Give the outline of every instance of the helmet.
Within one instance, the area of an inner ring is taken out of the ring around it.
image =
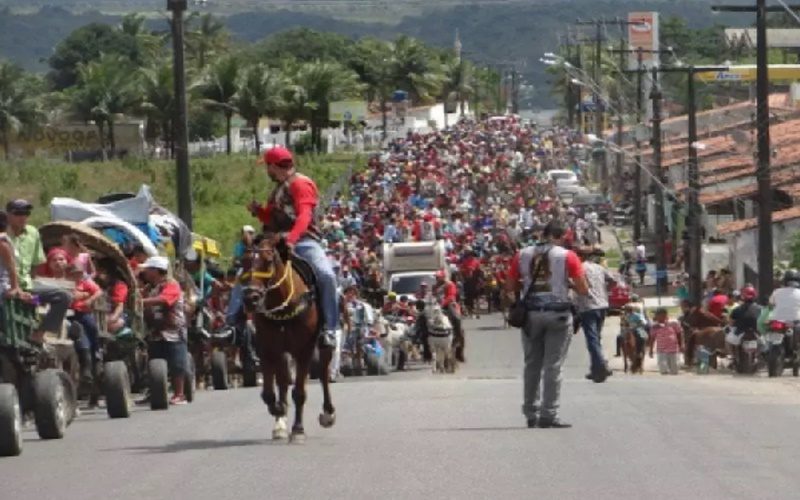
[[[397,299],[397,294],[394,292],[389,292],[387,295],[387,297],[389,300],[393,300]]]
[[[797,286],[797,284],[800,284],[800,272],[794,269],[790,269],[785,272],[783,276],[783,282],[784,286]]]
[[[740,293],[741,299],[746,301],[753,300],[757,297],[757,293],[755,288],[751,286],[746,286],[741,289]]]
[[[292,163],[293,161],[293,155],[289,150],[282,146],[276,146],[264,152],[262,163],[274,165],[281,165],[287,162]]]

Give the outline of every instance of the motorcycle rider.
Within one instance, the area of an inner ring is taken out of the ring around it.
[[[339,322],[339,313],[337,287],[337,278],[330,261],[320,243],[321,234],[314,220],[314,212],[319,203],[319,193],[314,181],[296,171],[292,153],[284,147],[276,146],[265,152],[263,158],[269,178],[277,184],[265,206],[253,201],[248,207],[252,214],[262,222],[265,230],[281,233],[287,245],[293,248],[296,253],[313,267],[317,279],[320,295],[319,299],[324,318],[323,332],[319,339],[320,348],[334,349],[336,344],[336,332]]]
[[[757,293],[755,288],[751,285],[745,285],[740,292],[741,304],[734,308],[730,316],[730,324],[735,328],[737,337],[747,331],[755,331],[757,328],[757,321],[761,314],[761,306],[756,303]]]
[[[800,273],[796,270],[789,270],[784,273],[782,281],[783,286],[774,290],[769,302],[773,307],[769,317],[769,321],[781,321],[792,324],[800,320]]]

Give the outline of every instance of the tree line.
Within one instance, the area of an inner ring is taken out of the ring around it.
[[[442,101],[456,103],[470,101],[475,112],[492,111],[501,108],[500,75],[495,71],[458,58],[454,51],[432,47],[406,35],[389,41],[371,37],[355,38],[301,28],[280,33],[253,44],[235,42],[219,17],[194,13],[187,18],[186,47],[190,135],[193,140],[212,138],[224,130],[227,153],[231,152],[233,116],[240,116],[254,131],[258,151],[261,143],[257,124],[265,117],[280,120],[287,134],[301,122],[309,126],[311,144],[319,151],[322,146],[322,129],[328,125],[328,104],[333,101],[352,98],[364,99],[382,112],[384,131],[393,91],[405,90],[414,106]],[[145,117],[147,140],[162,142],[170,152],[173,148],[172,129],[175,102],[170,28],[167,24],[162,31],[149,29],[143,16],[130,13],[116,27],[96,22],[77,29],[59,43],[47,61],[50,71],[45,75],[31,74],[13,63],[0,61],[0,131],[5,157],[9,156],[11,135],[58,121],[78,121],[96,126],[103,150],[115,155],[114,129],[121,116]]]

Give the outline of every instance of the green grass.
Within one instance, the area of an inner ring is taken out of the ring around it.
[[[100,195],[116,192],[136,192],[142,184],[150,185],[156,201],[170,210],[176,211],[176,179],[174,162],[131,159],[101,163],[70,164],[64,162],[38,159],[0,163],[0,198],[3,206],[8,199],[25,198],[36,205],[30,221],[37,226],[50,220],[48,205],[53,197],[68,197],[94,203]],[[272,188],[262,165],[257,165],[255,156],[235,155],[191,160],[194,219],[194,231],[219,241],[225,254],[231,253],[242,225],[255,223],[245,207],[252,200],[264,201]],[[360,166],[364,161],[353,153],[328,155],[309,155],[298,157],[298,169],[316,180],[321,193],[347,171],[351,163]]]

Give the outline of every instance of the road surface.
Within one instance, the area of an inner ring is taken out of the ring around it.
[[[33,428],[26,429],[23,456],[0,460],[0,499],[216,499],[422,499],[546,499],[739,498],[780,499],[797,498],[800,482],[800,385],[796,380],[736,377],[728,374],[661,376],[651,371],[637,377],[616,372],[604,385],[584,380],[588,360],[582,337],[576,337],[570,349],[563,390],[562,418],[575,426],[571,429],[527,429],[520,411],[521,371],[519,332],[500,328],[497,316],[468,321],[468,363],[454,376],[433,375],[421,368],[380,378],[349,379],[333,386],[339,421],[333,429],[323,431],[315,421],[321,405],[320,387],[312,382],[307,415],[307,441],[303,446],[270,442],[271,421],[256,389],[200,392],[196,403],[160,413],[138,408],[130,419],[110,421],[102,412],[85,412],[68,430],[65,440],[44,442],[38,439]],[[616,326],[611,320],[603,340],[610,348]]]

